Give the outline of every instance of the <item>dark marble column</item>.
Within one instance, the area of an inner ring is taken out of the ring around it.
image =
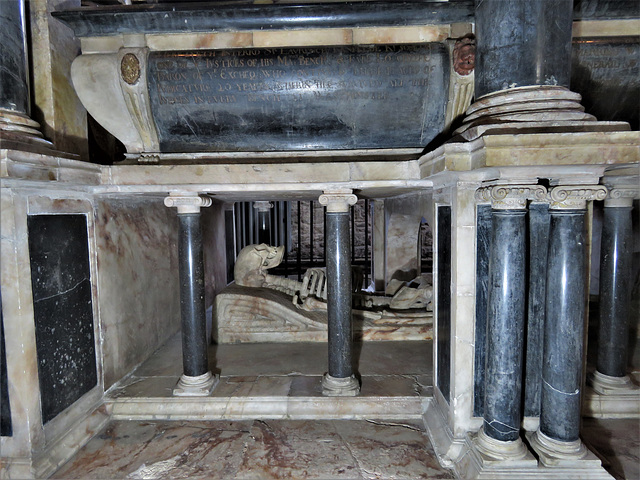
[[[529,207],[529,260],[528,264],[529,278],[527,297],[528,307],[527,311],[526,332],[524,394],[524,416],[538,417],[540,413],[541,378],[546,300],[545,301],[546,285],[547,259],[549,240],[549,208],[547,203],[531,203]]]
[[[208,342],[206,331],[204,296],[205,291],[202,234],[200,220],[200,207],[211,206],[211,198],[188,194],[173,194],[165,199],[165,205],[169,207],[177,207],[179,226],[179,267],[183,363],[183,374],[172,394],[179,396],[208,396],[218,382],[217,376],[213,376],[208,365]]]
[[[273,207],[273,203],[266,201],[256,201],[253,205],[257,212],[258,236],[258,243],[263,243],[271,245],[271,211]]]
[[[492,237],[489,266],[489,289],[488,296],[486,369],[485,370],[484,433],[494,439],[502,441],[515,441],[519,439],[521,417],[522,366],[525,310],[526,221],[526,209],[492,209]]]
[[[586,200],[604,199],[607,190],[603,187],[579,186],[573,187],[556,187],[551,190],[549,245],[547,265],[546,310],[544,333],[540,426],[532,441],[544,464],[553,464],[548,458],[578,459],[587,456],[587,451],[579,438],[581,392],[583,381],[583,371],[588,271],[587,267],[586,218]]]
[[[509,88],[533,85],[559,85],[569,88],[571,60],[571,44],[573,9],[573,0],[476,0],[475,15],[476,41],[475,96],[478,98],[492,92]]]
[[[546,296],[546,314],[542,379],[542,396],[540,428],[541,432],[554,439],[565,441],[576,441],[579,437],[580,397],[584,336],[586,280],[586,254],[585,209],[551,210],[550,239],[547,269],[548,273]]]
[[[352,347],[353,341],[351,308],[352,304],[352,285],[350,235],[350,206],[356,203],[357,197],[349,192],[326,193],[320,196],[319,202],[326,207],[326,260],[328,315],[328,373],[322,378],[323,396],[356,396],[359,392],[359,383],[354,374],[352,360]]]
[[[600,313],[598,343],[597,371],[592,379],[592,384],[595,391],[602,394],[617,393],[634,389],[626,373],[627,362],[629,323],[632,285],[632,249],[633,245],[632,222],[633,196],[638,194],[637,188],[613,189],[604,204],[604,216],[601,245],[599,308]]]
[[[0,55],[0,109],[8,110],[20,114],[29,115],[29,87],[25,27],[25,9],[24,0],[0,1],[0,43],[2,47],[2,55]]]
[[[527,222],[527,200],[543,198],[547,189],[536,185],[506,185],[481,188],[476,194],[477,200],[490,200],[492,205],[491,239],[489,253],[485,347],[484,398],[483,426],[476,441],[477,449],[487,457],[508,461],[535,462],[520,437],[522,414],[523,366],[526,310]]]

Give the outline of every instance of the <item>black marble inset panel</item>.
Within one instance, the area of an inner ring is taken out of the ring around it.
[[[484,415],[485,367],[487,335],[487,318],[489,275],[489,263],[492,233],[492,210],[491,205],[477,205],[477,211],[476,230],[477,234],[476,245],[476,307],[475,314],[476,318],[475,325],[474,392],[474,416],[480,417]]]
[[[28,217],[28,226],[38,368],[43,421],[46,423],[72,404],[97,384],[96,356],[93,321],[87,227],[86,215],[33,215]]]
[[[162,152],[304,150],[423,147],[442,131],[448,95],[449,67],[448,51],[443,43],[408,45],[246,49],[174,52],[152,52],[149,57],[148,78],[151,104]]]
[[[640,103],[640,36],[634,37],[602,38],[587,38],[574,40],[572,48],[572,67],[571,90],[580,93],[586,112],[596,116],[600,121],[625,121],[630,123],[632,131],[639,129]]]
[[[451,206],[442,205],[437,207],[437,309],[436,313],[437,335],[437,361],[436,384],[445,398],[449,403],[450,389],[450,381],[451,363],[450,359],[451,347],[451,221]]]
[[[2,300],[0,294],[0,436],[12,436],[12,427],[10,403],[8,388],[7,361],[6,357],[5,344],[4,327],[2,311]]]
[[[529,207],[529,238],[527,310],[525,355],[524,400],[524,416],[540,416],[541,375],[543,363],[543,343],[546,301],[547,256],[549,243],[549,229],[550,223],[549,206],[545,203],[532,203]]]

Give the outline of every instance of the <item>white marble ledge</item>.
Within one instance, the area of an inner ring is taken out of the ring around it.
[[[106,403],[113,420],[233,420],[256,419],[364,419],[368,418],[395,419],[421,418],[426,408],[427,398],[413,397],[285,397],[281,396],[267,397],[255,397],[141,398],[115,399]]]
[[[596,392],[590,387],[586,387],[582,409],[583,416],[598,418],[640,418],[640,390],[636,390],[631,394],[628,393],[603,395]]]
[[[501,169],[515,167],[539,172],[538,176],[548,178],[550,169],[561,169],[570,174],[576,170],[590,171],[599,176],[603,174],[605,170],[623,165],[639,164],[640,160],[640,131],[599,131],[594,132],[504,134],[486,135],[469,142],[456,142],[448,143],[422,156],[418,161],[421,177],[426,178],[447,171],[464,172],[492,167]]]
[[[162,51],[243,48],[337,46],[380,44],[395,44],[441,42],[449,38],[457,38],[473,31],[472,23],[454,23],[450,24],[423,25],[392,27],[328,28],[318,28],[291,30],[268,30],[217,32],[170,33],[98,36],[81,38],[82,54],[107,53],[117,52],[120,48],[131,46],[145,46],[154,51]]]
[[[103,173],[104,167],[97,165],[61,156],[55,156],[16,150],[0,149],[0,176],[4,184],[8,181],[13,180],[24,182],[42,182],[72,184],[90,186],[100,184]]]

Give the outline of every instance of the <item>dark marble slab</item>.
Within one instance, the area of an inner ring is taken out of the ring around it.
[[[2,301],[0,295],[0,436],[12,436],[12,425],[10,403],[8,388],[7,361],[5,347],[4,325],[2,311]]]
[[[72,404],[97,384],[96,356],[88,247],[87,220],[85,215],[30,215],[28,219],[29,247],[35,322],[36,346],[43,422],[46,423]]]
[[[473,0],[451,0],[447,2],[422,0],[406,0],[402,1],[338,2],[260,5],[253,2],[164,2],[157,4],[136,4],[129,6],[103,6],[68,9],[53,13],[54,17],[70,25],[77,37],[110,35],[126,33],[161,33],[260,30],[304,28],[349,28],[379,26],[398,26],[463,22],[472,22]]]
[[[476,308],[474,378],[474,416],[482,417],[484,413],[485,373],[485,366],[487,335],[487,317],[489,282],[489,263],[492,229],[492,210],[491,205],[477,205],[477,211],[476,230],[477,234],[476,245]]]
[[[449,74],[448,53],[443,43],[416,45],[249,49],[179,52],[152,52],[149,57],[149,92],[162,152],[304,150],[424,147],[443,129],[446,108]]]
[[[640,31],[637,37],[600,38],[582,38],[574,41],[572,48],[572,66],[571,89],[581,94],[585,110],[602,121],[628,121],[634,131],[639,128],[640,104]]]
[[[436,310],[437,346],[437,361],[436,384],[445,398],[449,403],[451,362],[450,358],[451,348],[451,227],[451,207],[447,205],[442,205],[437,208],[437,283],[437,306]]]

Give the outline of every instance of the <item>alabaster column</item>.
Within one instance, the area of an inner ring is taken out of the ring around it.
[[[546,308],[544,335],[540,427],[531,438],[531,444],[540,456],[540,461],[547,466],[559,466],[564,461],[574,461],[586,457],[588,452],[579,437],[581,396],[583,376],[585,313],[588,274],[586,253],[586,202],[592,200],[603,200],[607,193],[606,188],[601,186],[558,186],[550,190],[550,233],[547,269]]]
[[[601,394],[637,394],[637,389],[631,382],[626,372],[627,362],[630,309],[632,284],[632,250],[633,246],[632,221],[633,198],[638,195],[638,188],[613,188],[604,203],[604,217],[601,242],[599,308],[599,323],[597,369],[591,380],[594,390]]]
[[[352,359],[353,332],[352,325],[352,287],[350,229],[350,206],[357,202],[357,197],[349,191],[325,192],[319,198],[319,202],[326,207],[326,263],[328,315],[328,371],[322,379],[323,396],[357,396],[361,388],[353,372]]]
[[[200,208],[210,206],[212,202],[210,198],[188,193],[172,193],[163,201],[167,207],[176,207],[178,212],[179,228],[179,265],[183,367],[183,374],[173,391],[174,396],[208,396],[218,382],[218,376],[211,373],[208,364],[208,340],[206,335],[204,270]]]
[[[526,220],[528,199],[543,198],[547,190],[541,186],[501,185],[480,189],[475,196],[480,199],[491,200],[492,208],[492,228],[489,267],[489,276],[485,372],[485,387],[483,425],[476,439],[476,446],[485,456],[506,461],[523,459],[528,456],[528,451],[520,437],[522,394],[523,350],[525,331],[526,305],[526,273],[527,231]]]

